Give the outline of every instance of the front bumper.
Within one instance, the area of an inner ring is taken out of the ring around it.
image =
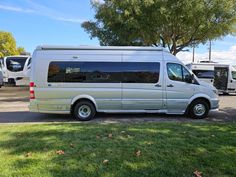
[[[219,107],[219,99],[217,98],[213,99],[210,100],[211,104],[211,108],[212,110],[220,108]]]

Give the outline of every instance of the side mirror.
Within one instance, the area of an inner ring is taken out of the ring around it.
[[[194,77],[194,75],[192,74],[190,75],[186,75],[184,79],[185,82],[188,83],[193,83]]]

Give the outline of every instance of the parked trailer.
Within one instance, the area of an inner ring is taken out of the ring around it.
[[[29,72],[30,68],[29,69],[30,65],[31,57],[29,56],[9,56],[4,58],[3,59],[2,61],[1,61],[3,77],[3,81],[5,85],[20,86],[30,85],[29,84],[29,76],[26,75],[27,72]]]
[[[236,93],[236,65],[229,64],[211,63],[192,63],[187,65],[187,67],[201,80],[210,83],[216,87],[220,93]]]
[[[155,113],[178,114],[188,113],[191,117],[198,118],[202,118],[207,117],[209,110],[218,109],[218,96],[217,91],[212,85],[199,81],[186,67],[182,62],[168,52],[161,48],[151,47],[77,47],[55,46],[38,46],[34,52],[32,58],[32,66],[30,82],[30,112],[71,114],[78,120],[84,121],[92,119],[96,112],[117,113]]]

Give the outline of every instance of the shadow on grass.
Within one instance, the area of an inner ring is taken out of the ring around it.
[[[82,123],[80,124],[58,124],[17,126],[18,128],[8,127],[0,131],[0,135],[7,138],[0,140],[0,149],[6,157],[14,157],[9,163],[18,171],[12,172],[12,176],[49,176],[142,176],[193,176],[193,171],[198,170],[203,172],[204,176],[235,176],[236,152],[236,141],[235,137],[236,133],[236,125],[222,124],[209,124],[165,123],[128,124],[124,125],[120,124],[109,125],[89,124]],[[57,154],[57,150],[62,150],[66,153],[62,155]],[[139,149],[141,153],[140,157],[135,154]],[[24,155],[30,152],[33,154],[28,157]],[[109,159],[108,163],[103,163],[104,159]],[[4,164],[4,160],[0,160],[1,164]],[[4,175],[4,169],[0,168]]]

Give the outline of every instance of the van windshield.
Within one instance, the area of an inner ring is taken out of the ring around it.
[[[23,71],[24,67],[27,57],[8,57],[6,60],[7,69],[10,71],[14,72]]]

